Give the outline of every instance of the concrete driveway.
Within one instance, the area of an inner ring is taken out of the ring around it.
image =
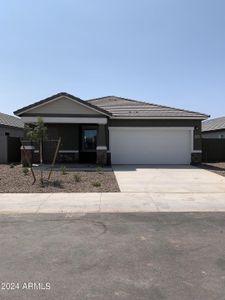
[[[177,166],[170,166],[130,165],[114,165],[113,169],[120,188],[121,192],[132,192],[139,193],[137,192],[160,193],[225,193],[225,177],[216,174],[193,166]]]

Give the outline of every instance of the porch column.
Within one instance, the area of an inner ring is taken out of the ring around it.
[[[191,156],[191,164],[196,165],[196,164],[200,164],[202,160],[202,147],[201,130],[201,123],[199,120],[198,123],[194,128],[192,136],[192,142],[193,144]]]
[[[96,156],[96,163],[99,164],[103,165],[107,164],[107,152],[106,135],[106,125],[100,124],[98,125],[97,138]]]

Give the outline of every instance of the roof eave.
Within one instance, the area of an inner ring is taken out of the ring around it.
[[[218,128],[220,129],[215,129],[203,130],[202,128],[202,133],[215,132],[221,131],[225,131],[225,128]]]
[[[23,127],[21,126],[17,126],[5,124],[0,123],[1,128],[2,127],[5,127],[10,128],[19,129],[23,130],[24,129],[24,125]]]
[[[200,120],[204,120],[208,119],[208,116],[185,116],[187,117],[181,116],[172,117],[168,116],[169,117],[165,116],[148,117],[142,116],[144,117],[136,116],[126,116],[128,117],[120,116],[112,116],[111,119],[152,119],[150,120],[155,119],[174,119],[172,120],[176,119],[181,120],[181,119]]]

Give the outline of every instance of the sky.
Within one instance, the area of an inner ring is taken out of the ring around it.
[[[206,113],[214,117],[225,115],[225,0],[41,0],[37,1],[25,0],[0,0],[0,111],[11,114],[17,109],[62,91],[70,93],[85,100],[92,98],[113,95],[134,99]]]

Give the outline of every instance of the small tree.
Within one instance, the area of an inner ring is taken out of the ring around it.
[[[40,117],[38,117],[38,119],[36,123],[32,126],[26,127],[26,136],[32,141],[39,143],[39,153],[40,165],[44,164],[43,163],[43,140],[44,142],[47,138],[47,128],[44,123],[42,118]],[[41,168],[41,179],[43,182],[43,172]]]

